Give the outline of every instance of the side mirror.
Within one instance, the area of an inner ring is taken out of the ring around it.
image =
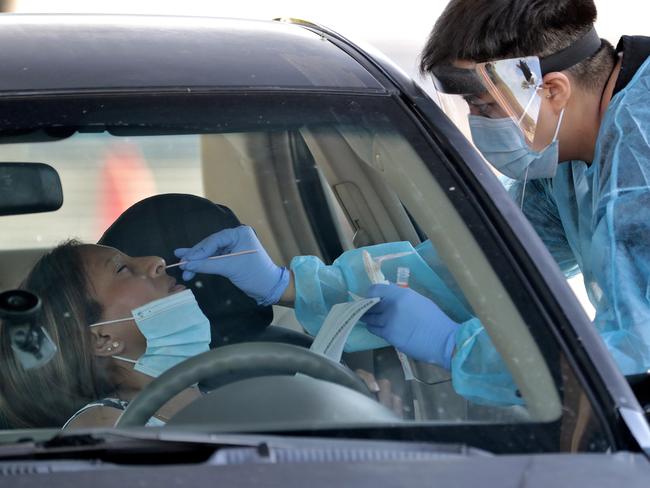
[[[0,216],[56,211],[63,205],[63,193],[60,179],[56,170],[47,164],[36,163],[0,162]]]
[[[25,290],[10,290],[0,294],[0,317],[3,321],[2,327],[7,327],[13,352],[18,362],[27,370],[41,367],[49,362],[56,354],[57,348],[45,329],[38,325],[38,318],[41,308],[41,300],[37,295]]]

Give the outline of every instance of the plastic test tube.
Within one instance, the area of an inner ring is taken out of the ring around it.
[[[409,284],[410,270],[408,267],[398,267],[397,270],[396,281],[396,285],[404,288],[408,288]]]

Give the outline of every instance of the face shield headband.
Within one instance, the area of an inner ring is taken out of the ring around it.
[[[527,143],[531,145],[534,138],[541,102],[539,91],[543,77],[547,73],[565,70],[596,53],[601,47],[602,43],[594,27],[588,33],[566,48],[543,58],[535,56],[522,57],[478,63],[471,69],[442,64],[433,69],[433,82],[439,92],[452,95],[461,95],[468,104],[475,109],[474,112],[489,118],[510,118],[519,126]]]

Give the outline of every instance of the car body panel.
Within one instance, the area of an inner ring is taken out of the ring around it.
[[[286,88],[383,91],[382,86],[362,67],[339,49],[320,36],[299,27],[278,23],[216,19],[130,16],[70,16],[2,15],[0,19],[0,64],[3,74],[0,80],[0,91],[4,94],[43,91],[161,88],[190,90],[200,87],[219,87],[223,89],[238,87],[257,88]]]
[[[327,487],[342,485],[374,488],[378,486],[386,487],[475,486],[490,488],[546,488],[550,486],[557,488],[584,486],[592,488],[607,488],[620,485],[629,488],[645,488],[650,474],[649,464],[643,456],[630,453],[577,455],[509,456],[490,457],[440,454],[439,461],[396,460],[395,456],[408,459],[407,454],[364,451],[343,453],[293,452],[286,450],[282,453],[272,450],[265,456],[256,448],[241,448],[217,453],[208,463],[165,466],[139,466],[121,467],[115,464],[72,462],[28,462],[0,463],[0,481],[28,486],[40,486],[44,483],[53,488],[75,485],[101,487],[127,486],[136,483],[144,483],[159,487],[174,486],[209,486],[216,483],[226,486],[239,486],[260,485],[274,487],[298,486]]]

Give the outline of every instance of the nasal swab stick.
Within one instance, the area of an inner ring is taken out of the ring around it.
[[[229,254],[214,256],[203,259],[197,260],[196,261],[208,260],[212,260],[224,258],[237,256],[242,255],[255,253],[258,251],[254,249],[255,250],[249,250],[241,251]],[[166,269],[178,266],[186,263],[189,261],[180,261],[180,262],[166,266]]]

